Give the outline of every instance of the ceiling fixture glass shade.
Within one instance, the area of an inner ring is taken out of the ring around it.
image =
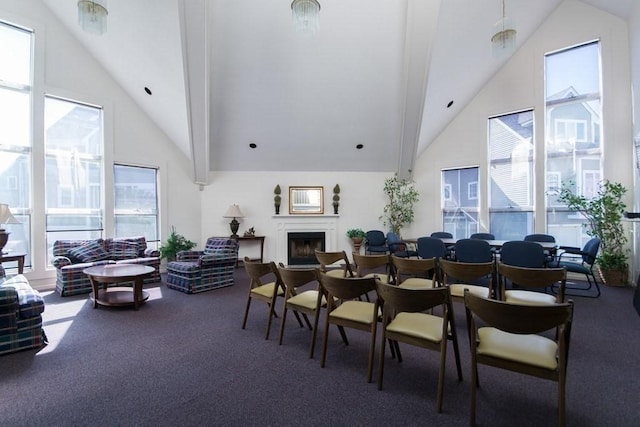
[[[321,6],[317,0],[293,0],[291,6],[295,28],[297,32],[305,32],[315,34],[319,27],[319,13]]]
[[[516,46],[516,32],[514,24],[512,20],[506,16],[505,1],[503,0],[502,3],[502,18],[494,25],[494,34],[491,39],[494,56],[501,56],[513,52]]]
[[[97,0],[93,1],[85,0],[80,0],[77,2],[78,10],[78,20],[79,24],[84,31],[92,34],[101,35],[105,33],[107,29],[107,18],[108,12],[106,8],[106,0]]]

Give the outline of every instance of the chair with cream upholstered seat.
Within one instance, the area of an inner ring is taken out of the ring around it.
[[[500,299],[504,301],[521,304],[544,305],[560,303],[564,302],[564,298],[567,272],[565,268],[529,268],[510,265],[499,262],[497,265],[497,275],[500,287]],[[544,292],[545,289],[551,289],[557,286],[557,291],[556,295],[549,294]],[[508,282],[519,285],[517,289],[507,289]]]
[[[458,380],[462,382],[462,374],[457,336],[449,289],[444,287],[435,288],[409,289],[381,283],[377,280],[377,295],[376,306],[383,308],[382,338],[379,359],[378,382],[378,390],[382,389],[385,358],[385,344],[387,339],[392,343],[400,342],[440,352],[438,383],[436,405],[437,411],[441,413],[443,396],[447,346],[447,341],[452,341],[457,369]],[[430,314],[438,306],[441,316]]]
[[[247,300],[242,329],[245,329],[247,321],[251,303],[254,298],[266,302],[269,308],[269,314],[267,324],[265,339],[269,338],[271,324],[273,317],[277,317],[275,310],[276,297],[285,295],[285,287],[281,280],[276,266],[274,262],[261,262],[251,261],[250,257],[245,257],[243,264],[250,280]]]
[[[438,286],[437,267],[437,258],[424,259],[412,258],[402,258],[392,254],[391,259],[394,272],[396,285],[403,288],[420,289],[428,289]]]
[[[288,309],[302,315],[307,325],[312,331],[312,338],[310,348],[310,358],[313,358],[317,334],[318,323],[320,308],[326,304],[326,300],[323,295],[319,285],[316,269],[288,268],[280,266],[278,271],[285,287],[284,302],[281,317],[281,323],[279,337],[279,344],[282,344]],[[312,327],[307,316],[313,316],[313,325]]]
[[[476,398],[478,383],[478,364],[486,365],[558,382],[558,425],[565,426],[565,403],[566,375],[573,311],[573,302],[549,305],[523,305],[488,299],[466,292],[465,303],[471,354],[471,389],[470,422],[473,426],[476,422]],[[527,393],[527,387],[524,383],[520,397]]]
[[[464,298],[464,293],[465,289],[469,289],[472,293],[489,298],[494,298],[494,291],[493,287],[495,282],[494,275],[495,265],[493,261],[472,263],[452,261],[442,259],[439,263],[442,284],[450,288],[452,300],[462,302]]]
[[[384,283],[391,283],[393,276],[391,269],[392,268],[390,259],[390,255],[362,255],[354,252],[352,255],[356,268],[355,277],[376,277]]]
[[[376,289],[376,278],[372,277],[364,278],[351,278],[333,277],[317,269],[319,280],[327,300],[327,307],[324,325],[324,331],[321,362],[321,368],[325,367],[330,324],[337,325],[342,337],[343,342],[347,345],[349,344],[344,329],[349,328],[369,332],[371,336],[368,361],[367,381],[371,382],[373,371],[373,365],[377,325],[379,317],[373,302],[356,300],[361,297]]]
[[[345,251],[326,252],[315,249],[315,255],[320,265],[320,269],[324,272],[330,275],[340,277],[355,277],[349,260]],[[341,268],[328,268],[334,265],[337,263]]]

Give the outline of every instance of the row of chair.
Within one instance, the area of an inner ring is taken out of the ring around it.
[[[440,362],[436,408],[441,412],[447,343],[453,343],[458,377],[462,381],[460,361],[452,302],[459,299],[465,303],[472,358],[472,385],[471,422],[475,424],[475,392],[477,385],[477,364],[486,364],[553,380],[559,383],[558,403],[560,423],[564,423],[564,389],[572,313],[572,303],[563,304],[561,295],[543,305],[538,301],[517,304],[512,302],[492,300],[490,292],[478,297],[471,285],[450,283],[449,278],[461,280],[494,275],[494,262],[482,267],[448,260],[424,259],[408,259],[395,256],[371,256],[361,259],[354,253],[355,273],[344,252],[334,255],[334,261],[323,258],[324,264],[319,269],[300,269],[244,260],[251,283],[243,324],[245,329],[252,297],[268,302],[269,310],[266,335],[268,339],[277,297],[284,296],[279,341],[282,345],[287,313],[293,310],[300,326],[305,327],[299,316],[303,317],[307,326],[313,331],[309,355],[313,358],[321,307],[326,307],[322,348],[321,367],[325,367],[330,324],[336,325],[344,343],[348,345],[345,327],[368,331],[371,336],[367,372],[368,381],[372,381],[377,325],[382,322],[382,336],[379,355],[378,388],[382,389],[386,342],[390,344],[391,354],[402,361],[398,342],[440,351]],[[540,272],[498,263],[498,273],[501,278],[523,286],[533,286],[542,280]],[[364,259],[388,258],[394,267],[386,274],[364,272]],[[566,276],[566,269],[546,269],[544,275],[556,274],[545,286],[559,282],[562,290]],[[556,339],[534,334],[555,328]],[[337,262],[344,262],[340,268],[331,270],[326,267]],[[374,291],[377,297],[372,303],[367,297]],[[517,347],[520,353],[516,360],[511,356]],[[272,276],[267,282],[264,278],[266,273]],[[313,316],[313,327],[308,316]],[[320,253],[319,260],[325,255]]]

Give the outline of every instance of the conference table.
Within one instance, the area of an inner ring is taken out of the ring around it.
[[[557,249],[557,245],[556,242],[551,242],[531,241],[537,243],[542,246],[543,250],[553,251]],[[498,249],[502,248],[505,242],[511,241],[513,240],[484,240],[489,243],[489,245]],[[455,245],[456,242],[462,239],[448,238],[439,238],[446,246]],[[417,239],[413,240],[417,243]]]

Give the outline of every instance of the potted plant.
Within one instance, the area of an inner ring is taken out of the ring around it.
[[[166,242],[161,245],[159,249],[162,258],[167,258],[167,261],[171,261],[175,260],[178,252],[193,249],[197,244],[187,239],[183,236],[177,233],[174,226],[171,227],[171,232]]]
[[[346,232],[347,237],[351,238],[352,242],[354,246],[354,251],[359,254],[360,248],[363,242],[366,237],[365,231],[359,228],[354,228],[350,229]]]
[[[400,231],[404,226],[413,222],[414,216],[414,205],[419,201],[419,194],[414,186],[414,182],[406,179],[399,179],[395,176],[385,180],[384,187],[384,191],[388,198],[388,203],[384,206],[383,214],[380,218],[390,231],[394,232],[399,236],[401,235]]]
[[[622,184],[606,180],[601,182],[597,195],[593,198],[588,199],[582,195],[578,195],[573,189],[574,183],[562,186],[558,200],[566,204],[569,209],[580,212],[588,221],[590,226],[587,235],[601,239],[600,253],[596,261],[604,283],[611,285],[619,285],[626,284],[628,280],[628,249],[626,245],[628,241],[623,225],[623,221],[626,205],[622,199],[627,190]]]

